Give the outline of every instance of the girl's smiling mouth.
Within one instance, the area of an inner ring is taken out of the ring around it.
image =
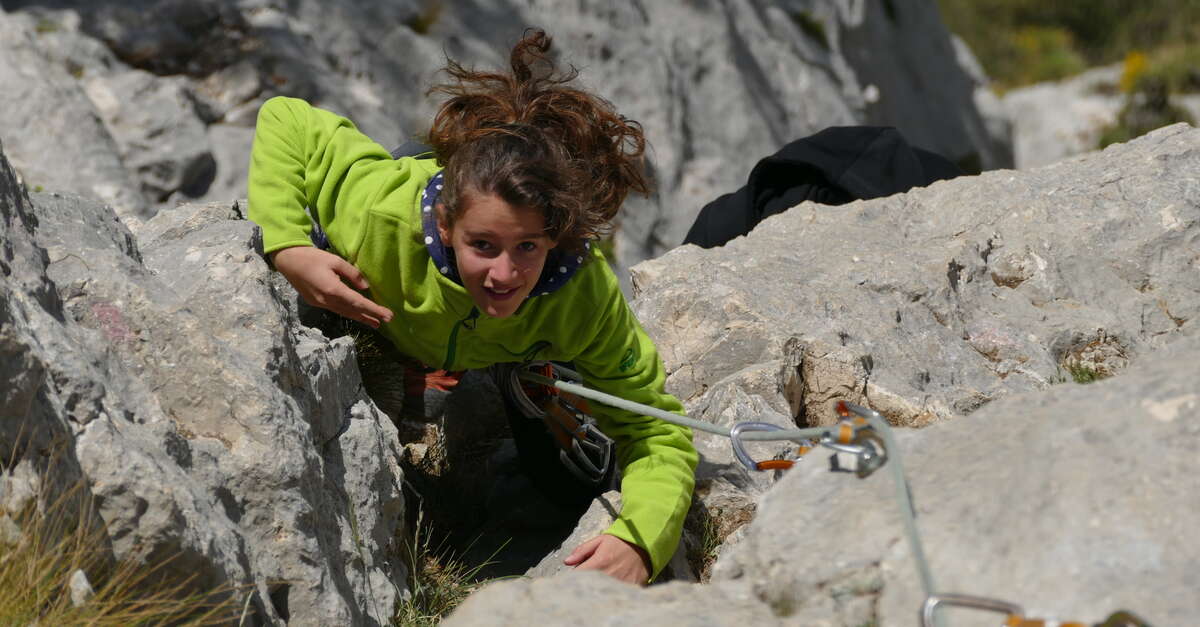
[[[517,289],[514,287],[504,289],[485,287],[483,288],[489,297],[495,300],[506,300],[517,294]]]

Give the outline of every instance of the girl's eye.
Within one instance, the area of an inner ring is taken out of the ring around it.
[[[491,245],[490,243],[484,240],[475,240],[470,243],[471,247],[481,251],[486,251],[490,249]]]
[[[521,243],[518,245],[519,249],[525,252],[532,252],[537,249],[537,244],[531,241],[527,241]]]

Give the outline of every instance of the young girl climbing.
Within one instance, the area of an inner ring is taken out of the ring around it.
[[[609,229],[628,191],[649,192],[641,161],[645,142],[639,125],[618,115],[607,102],[570,85],[575,71],[559,72],[548,57],[551,39],[539,30],[528,34],[512,48],[509,72],[475,72],[450,60],[447,69],[451,81],[432,90],[446,96],[426,137],[435,159],[392,158],[387,150],[358,131],[350,121],[296,99],[273,98],[259,112],[249,176],[249,214],[262,227],[264,252],[307,302],[378,329],[407,357],[450,372],[532,360],[570,362],[591,387],[672,412],[682,412],[679,401],[664,392],[664,368],[653,345],[632,314],[602,253],[590,243]],[[622,410],[592,406],[599,428],[614,441],[624,503],[618,519],[601,535],[578,546],[566,559],[568,566],[600,570],[627,582],[644,583],[660,571],[676,548],[692,492],[697,455],[688,429]],[[313,245],[313,228],[306,207],[321,228],[326,249]]]

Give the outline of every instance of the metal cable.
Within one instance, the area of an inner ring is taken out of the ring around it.
[[[729,437],[729,430],[706,422],[683,416],[631,401],[576,384],[543,376],[539,374],[523,370],[517,375],[522,379],[552,387],[617,408],[658,418],[670,423],[722,436]],[[741,439],[748,441],[802,440],[819,437],[829,430],[823,427],[795,429],[766,432],[751,432],[742,434]],[[564,375],[572,376],[576,373],[562,368]]]
[[[911,492],[904,471],[899,450],[890,427],[878,412],[852,404],[845,404],[865,419],[882,437],[887,452],[897,500],[902,514],[905,535],[915,562],[926,598],[934,596],[934,585],[932,575],[919,535]],[[557,388],[610,406],[640,414],[652,416],[670,423],[730,438],[730,430],[702,421],[697,420],[638,403],[576,384],[547,377],[522,369],[517,375],[525,380]],[[824,427],[799,429],[743,432],[739,437],[744,440],[763,441],[819,439],[830,430]],[[581,376],[569,369],[558,367],[566,376],[582,381]]]

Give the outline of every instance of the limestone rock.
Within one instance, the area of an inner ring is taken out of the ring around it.
[[[81,569],[77,569],[72,574],[69,581],[69,587],[71,600],[73,607],[81,607],[94,597],[95,592],[85,572]]]
[[[1029,616],[1099,622],[1118,608],[1130,609],[1152,624],[1183,624],[1200,610],[1194,590],[1200,547],[1190,530],[1196,526],[1194,509],[1181,505],[1193,499],[1200,467],[1188,444],[1200,434],[1200,401],[1193,384],[1200,372],[1200,344],[1191,338],[1155,353],[1117,378],[1084,386],[1064,385],[999,401],[969,416],[899,436],[903,462],[914,495],[920,532],[937,590],[1003,599],[1023,606]],[[856,576],[875,581],[868,592],[878,612],[869,618],[880,625],[910,624],[924,598],[904,534],[891,476],[883,470],[862,481],[807,467],[791,473],[765,497],[745,539],[718,561],[714,580],[747,583],[769,606],[794,608],[838,602],[833,582]],[[958,620],[993,616],[953,614]]]
[[[1166,344],[1199,315],[1196,242],[1200,235],[1200,188],[1195,179],[1200,132],[1178,124],[1109,150],[1020,175],[1003,171],[947,181],[906,194],[833,208],[807,203],[767,220],[748,236],[707,252],[685,246],[635,268],[636,313],[660,348],[668,372],[667,389],[713,422],[738,396],[727,394],[721,381],[743,369],[770,364],[794,364],[762,392],[758,415],[777,415],[785,406],[799,424],[829,424],[829,403],[836,398],[868,402],[899,426],[920,426],[964,414],[1011,392],[1042,388],[1065,377],[1073,364],[1103,360],[1106,372],[1116,372],[1130,359]]]
[[[62,485],[82,478],[107,529],[115,557],[170,562],[162,576],[195,576],[195,586],[248,585],[254,591],[251,611],[268,624],[291,619],[300,624],[382,624],[389,621],[407,573],[394,544],[404,507],[395,428],[363,393],[349,339],[331,341],[297,322],[294,293],[283,290],[258,253],[256,229],[228,205],[184,206],[147,222],[135,237],[110,209],[82,197],[57,194],[27,196],[0,158],[0,207],[4,228],[0,301],[0,379],[3,383],[1,448],[19,452],[21,463],[2,473],[0,494],[15,496],[36,467]],[[66,443],[52,465],[50,441]]]
[[[1200,399],[1193,387],[1200,370],[1200,339],[1193,334],[1153,354],[1112,379],[1085,386],[1066,384],[1001,399],[969,416],[917,430],[897,430],[898,448],[890,463],[902,463],[913,492],[920,531],[937,590],[997,598],[1021,605],[1029,616],[1097,622],[1118,608],[1130,609],[1152,624],[1184,624],[1200,610],[1192,593],[1200,547],[1190,530],[1200,523],[1190,503],[1200,466],[1190,444],[1200,435]],[[590,573],[568,572],[550,578],[497,581],[471,597],[446,621],[447,625],[519,624],[562,625],[588,623],[619,625],[633,621],[670,624],[725,625],[747,620],[766,625],[911,625],[924,598],[902,527],[889,466],[865,479],[832,474],[816,464],[794,468],[762,498],[757,518],[738,533],[744,537],[719,557],[712,583],[704,585],[669,584],[638,590]],[[953,624],[994,624],[994,615],[956,613]]]
[[[0,92],[0,136],[20,176],[30,187],[84,194],[111,204],[122,215],[134,218],[145,217],[148,205],[121,160],[116,144],[95,112],[91,102],[71,73],[71,67],[54,61],[43,52],[38,40],[36,21],[28,16],[7,14],[0,10],[0,82],[4,87]]]
[[[493,583],[468,598],[442,625],[453,627],[504,625],[530,625],[561,626],[585,624],[610,627],[632,624],[718,626],[747,623],[757,625],[781,625],[769,607],[758,601],[744,585],[732,584],[700,587],[677,582],[643,589],[616,581],[598,572],[572,571],[554,577],[510,580]]]
[[[1016,167],[1023,169],[1048,165],[1068,157],[1095,150],[1104,127],[1115,123],[1124,99],[1117,86],[1122,71],[1120,64],[1091,70],[1061,81],[1041,83],[1012,90],[1004,95],[1003,102],[1014,123],[1013,146]]]
[[[153,202],[161,203],[177,192],[186,197],[199,197],[207,191],[216,173],[216,164],[207,140],[206,131],[183,84],[179,81],[161,80],[142,70],[129,71],[92,77],[83,82],[85,90],[117,144],[122,162],[139,180],[144,196]]]

